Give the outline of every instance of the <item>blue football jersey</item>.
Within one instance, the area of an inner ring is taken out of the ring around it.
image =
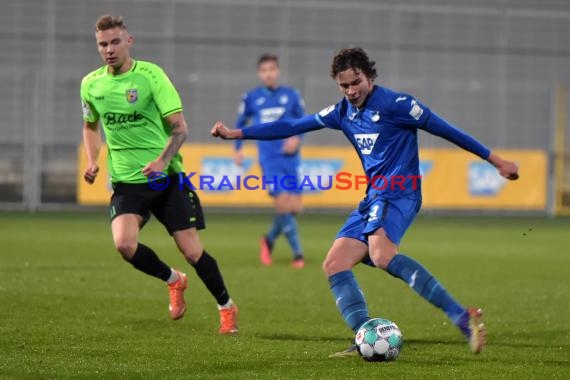
[[[430,109],[408,94],[398,93],[386,88],[375,85],[362,108],[358,109],[345,99],[336,104],[324,109],[314,116],[322,126],[342,131],[354,147],[361,160],[363,168],[367,177],[374,180],[368,185],[367,195],[374,193],[385,199],[391,199],[405,197],[416,199],[421,199],[421,181],[420,177],[417,129],[425,124],[431,113]]]
[[[296,119],[302,117],[304,113],[304,103],[300,94],[296,89],[289,87],[281,86],[273,90],[266,87],[260,86],[244,94],[239,108],[236,128],[243,128],[247,126],[248,122],[255,125],[279,120]],[[282,150],[284,139],[279,140],[263,141],[258,141],[259,159],[260,162],[266,162],[272,160],[286,159],[296,158],[298,161],[299,154],[291,156],[286,156],[282,154]]]

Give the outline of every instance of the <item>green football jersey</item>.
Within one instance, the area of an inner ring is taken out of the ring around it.
[[[165,147],[170,136],[170,126],[163,120],[166,116],[183,111],[180,96],[167,76],[159,66],[148,62],[133,60],[131,70],[118,75],[109,74],[107,66],[103,66],[84,77],[81,84],[81,96],[84,120],[90,122],[100,121],[103,127],[108,148],[108,166],[112,182],[135,183],[143,183],[148,180],[141,172],[142,168],[150,162],[158,158]],[[165,172],[170,175],[183,171],[181,154],[176,154],[167,165]]]

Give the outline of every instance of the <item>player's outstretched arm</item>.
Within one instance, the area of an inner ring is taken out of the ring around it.
[[[83,128],[83,141],[88,163],[87,167],[84,171],[83,176],[85,181],[90,184],[94,183],[96,177],[99,170],[99,167],[97,163],[101,145],[101,135],[99,129],[99,122],[92,122],[84,121]]]
[[[491,151],[472,136],[455,127],[432,111],[428,120],[422,128],[430,133],[443,138],[476,155],[489,162],[496,167],[500,175],[510,180],[515,180],[519,178],[517,165],[513,162],[505,160],[495,153]]]
[[[164,118],[171,128],[171,135],[163,151],[157,159],[149,163],[142,169],[142,173],[147,177],[156,172],[162,172],[166,166],[178,152],[187,137],[188,131],[188,127],[182,112],[178,112]]]
[[[243,129],[230,129],[224,124],[220,121],[217,121],[211,129],[211,133],[213,137],[218,137],[225,140],[239,140],[243,139]]]
[[[251,126],[245,129],[230,129],[221,122],[217,121],[211,130],[211,134],[215,137],[219,137],[228,140],[241,139],[264,140],[274,140],[281,139],[324,128],[317,120],[315,115],[309,115],[299,119],[289,120],[278,120],[273,122]]]

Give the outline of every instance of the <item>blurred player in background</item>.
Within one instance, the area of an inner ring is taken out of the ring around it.
[[[331,76],[337,83],[344,98],[337,104],[327,107],[317,114],[292,121],[279,121],[255,126],[242,130],[230,130],[218,121],[212,129],[212,134],[227,139],[277,139],[324,128],[329,128],[342,131],[355,149],[361,160],[366,176],[371,179],[364,199],[350,215],[338,234],[323,264],[323,269],[327,276],[339,310],[348,326],[355,332],[369,319],[368,308],[362,292],[351,269],[360,262],[379,268],[404,281],[423,298],[443,311],[466,337],[473,353],[479,353],[486,342],[486,330],[481,322],[482,312],[479,308],[467,308],[458,303],[429,271],[414,259],[399,252],[399,242],[421,208],[421,183],[417,134],[420,129],[439,136],[480,157],[496,167],[501,176],[511,180],[518,179],[518,168],[514,163],[503,159],[469,135],[453,126],[409,94],[399,93],[374,84],[377,75],[375,64],[362,48],[342,49],[334,58],[331,69]],[[402,176],[401,186],[385,186],[381,176],[388,178]],[[356,346],[337,354],[341,356],[356,353]]]
[[[89,184],[95,181],[99,168],[97,163],[101,142],[99,123],[103,126],[108,147],[109,167],[113,188],[110,209],[111,227],[115,246],[125,260],[141,271],[166,282],[169,289],[171,318],[175,320],[182,318],[186,310],[184,292],[187,287],[187,278],[185,274],[170,267],[162,261],[152,249],[138,241],[139,231],[153,214],[165,227],[207,288],[217,301],[221,324],[218,333],[229,334],[237,332],[237,308],[230,297],[215,259],[204,250],[197,231],[206,227],[197,194],[189,189],[179,190],[177,184],[177,174],[183,171],[182,160],[179,150],[187,136],[188,128],[183,114],[181,101],[178,93],[162,69],[154,64],[134,59],[129,55],[133,40],[120,16],[104,15],[96,23],[96,40],[99,52],[106,65],[85,76],[81,84],[81,95],[84,122],[83,139],[88,161],[84,177]],[[155,190],[165,183],[165,179],[156,177],[156,173],[167,173],[170,177],[170,185],[161,190]],[[149,178],[158,180],[152,187]]]
[[[235,128],[244,129],[250,121],[254,124],[266,123],[278,120],[295,119],[304,116],[304,103],[298,91],[293,88],[279,85],[280,70],[277,56],[267,54],[260,57],[257,64],[257,73],[262,85],[251,90],[243,95]],[[276,240],[282,232],[285,236],[292,250],[293,258],[292,266],[299,269],[304,267],[304,256],[300,241],[296,216],[302,209],[301,189],[287,190],[274,185],[269,192],[274,201],[276,213],[271,228],[260,240],[260,260],[265,265],[272,265],[272,251]],[[279,180],[287,176],[298,178],[301,162],[300,157],[301,137],[293,136],[286,139],[267,141],[258,141],[258,159],[264,176],[271,181],[275,177]],[[234,162],[240,167],[243,163],[242,140],[236,140]]]

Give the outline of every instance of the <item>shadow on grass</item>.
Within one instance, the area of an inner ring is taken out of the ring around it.
[[[404,338],[404,344],[408,346],[409,345],[432,345],[436,344],[451,345],[462,345],[462,346],[467,344],[466,341],[456,340],[452,340],[430,339],[405,339],[405,336]]]
[[[467,344],[467,342],[462,340],[449,340],[427,339],[405,339],[404,341],[406,345],[431,345],[435,344],[452,345],[460,345],[462,346]],[[529,348],[548,347],[545,343],[536,342],[538,343],[526,343],[514,342],[500,341],[494,340],[488,343],[488,347],[497,347],[520,348]]]
[[[310,336],[297,334],[283,333],[273,333],[269,334],[256,334],[253,336],[260,339],[276,341],[304,341],[327,342],[343,342],[350,345],[350,340],[346,336],[342,337],[318,336],[312,335]]]

